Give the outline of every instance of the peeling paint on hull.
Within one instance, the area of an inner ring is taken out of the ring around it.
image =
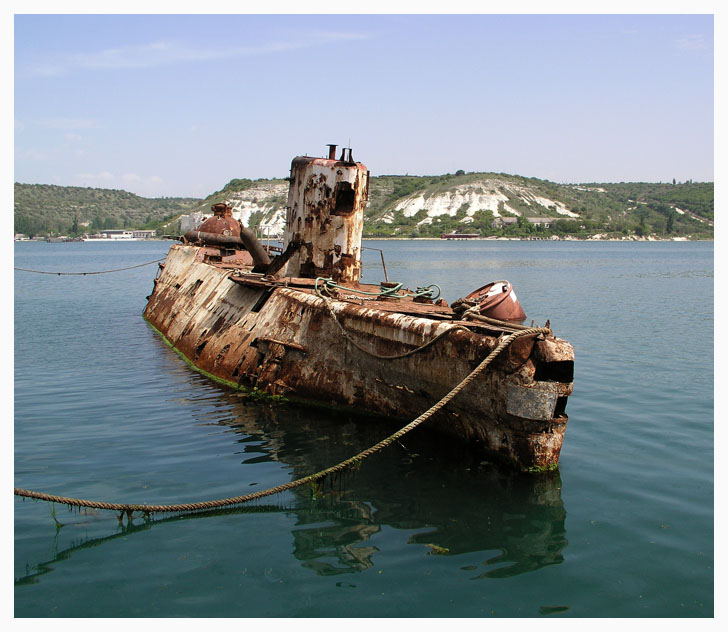
[[[442,310],[410,304],[410,313],[398,313],[390,305],[354,300],[331,300],[335,320],[325,301],[312,291],[310,279],[280,279],[277,284],[235,282],[234,263],[216,264],[205,261],[209,248],[174,244],[160,272],[144,313],[145,319],[197,369],[233,387],[256,388],[266,393],[410,421],[433,405],[463,379],[488,355],[504,332],[470,322],[442,319]],[[557,465],[566,426],[565,404],[573,386],[573,350],[569,343],[549,336],[544,340],[520,339],[427,424],[429,429],[454,435],[523,468],[549,469]],[[422,351],[401,359],[380,359],[366,353],[347,341],[342,329],[361,346],[380,356],[391,356],[415,349],[458,323],[471,329],[453,331]]]

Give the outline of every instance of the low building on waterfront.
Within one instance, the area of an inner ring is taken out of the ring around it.
[[[552,223],[561,220],[570,221],[574,221],[576,218],[568,217],[559,217],[555,218],[551,217],[525,217],[524,219],[529,223],[537,227],[550,228]],[[495,218],[491,225],[494,228],[500,228],[515,225],[518,223],[519,218],[507,216],[508,217],[499,217]]]
[[[134,230],[132,231],[134,239],[148,239],[156,237],[156,230]]]
[[[451,240],[456,239],[474,239],[482,237],[479,233],[465,234],[467,233],[449,233],[447,234],[442,234],[441,239]]]

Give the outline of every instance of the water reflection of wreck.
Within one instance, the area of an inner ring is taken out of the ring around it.
[[[486,552],[485,567],[473,568],[474,577],[509,577],[563,561],[562,552],[567,543],[565,536],[565,511],[561,497],[561,480],[558,471],[525,475],[481,461],[483,455],[455,440],[442,439],[435,448],[428,433],[417,430],[406,437],[406,446],[398,444],[373,457],[355,473],[339,479],[325,481],[313,494],[310,490],[296,491],[297,527],[292,531],[295,556],[308,568],[322,575],[360,572],[372,566],[377,549],[370,540],[384,526],[416,532],[408,536],[408,543],[422,546],[423,554],[458,554]],[[291,465],[291,477],[296,479],[368,446],[388,431],[386,422],[362,424],[309,411],[285,409],[285,414],[258,408],[254,416],[244,412],[231,424],[256,451],[263,449],[271,459]],[[313,436],[324,436],[326,441],[311,441]]]
[[[407,543],[422,548],[422,554],[483,554],[477,565],[465,569],[475,577],[504,578],[563,562],[566,514],[561,497],[561,484],[559,471],[525,475],[481,461],[482,455],[455,440],[442,440],[434,448],[429,433],[416,430],[401,444],[396,444],[365,462],[358,471],[342,475],[340,479],[326,480],[315,490],[295,490],[295,496],[272,499],[281,504],[251,505],[148,520],[137,517],[111,535],[79,541],[54,553],[53,559],[29,567],[27,574],[16,579],[16,585],[32,583],[78,551],[94,547],[171,522],[237,514],[280,512],[295,516],[293,555],[303,566],[320,575],[335,575],[361,572],[375,565],[378,549],[371,539],[385,527],[408,531]],[[189,401],[193,414],[200,422],[227,425],[234,434],[244,464],[274,461],[286,465],[292,480],[359,450],[384,435],[392,428],[383,420],[361,424],[349,419],[303,409],[242,404],[237,394],[220,390],[218,398],[226,411],[225,420],[208,418],[209,412],[195,412],[194,400]]]

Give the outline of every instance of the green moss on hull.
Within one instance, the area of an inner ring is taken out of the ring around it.
[[[557,471],[558,467],[558,462],[545,466],[533,466],[526,468],[522,469],[523,472],[528,473],[537,473]]]
[[[217,383],[224,385],[242,393],[255,401],[264,400],[282,403],[289,401],[285,397],[278,395],[272,395],[264,392],[256,388],[251,389],[232,381],[220,377],[210,373],[199,367],[181,351],[158,329],[145,317],[144,318],[148,325],[161,337],[164,342],[182,358],[189,367],[209,379]]]
[[[249,398],[256,401],[266,401],[278,403],[290,403],[339,413],[354,414],[361,417],[380,418],[382,417],[371,412],[354,409],[350,407],[295,397],[289,397],[278,395],[272,395],[256,388],[251,389],[241,384],[219,377],[200,368],[181,351],[157,328],[145,317],[144,318],[147,323],[162,339],[165,343],[180,356],[191,369],[219,384],[226,386],[245,395]]]

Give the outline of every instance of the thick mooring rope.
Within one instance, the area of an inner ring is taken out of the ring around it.
[[[165,260],[165,258],[156,260],[136,265],[118,269],[98,271],[82,272],[64,272],[44,271],[28,269],[18,267],[14,267],[14,270],[27,272],[31,273],[62,276],[71,275],[81,275],[79,276],[104,274],[129,270],[161,262]]]
[[[483,323],[500,327],[506,326],[506,327],[517,330],[523,330],[528,329],[528,327],[514,322],[507,322],[482,315],[479,311],[479,306],[475,306],[467,310],[461,315],[462,320],[471,320],[478,321]],[[548,321],[546,325],[548,328]]]
[[[185,512],[218,508],[245,503],[313,483],[320,479],[359,464],[366,458],[383,449],[427,420],[447,404],[471,382],[505,349],[519,337],[552,333],[548,327],[524,329],[513,333],[501,340],[498,344],[478,366],[456,386],[433,406],[407,425],[385,439],[352,457],[335,465],[305,477],[264,490],[240,496],[203,502],[163,505],[112,503],[78,499],[52,495],[18,488],[14,489],[14,495],[74,506],[117,511],[130,513],[136,511],[147,513],[168,512]]]

